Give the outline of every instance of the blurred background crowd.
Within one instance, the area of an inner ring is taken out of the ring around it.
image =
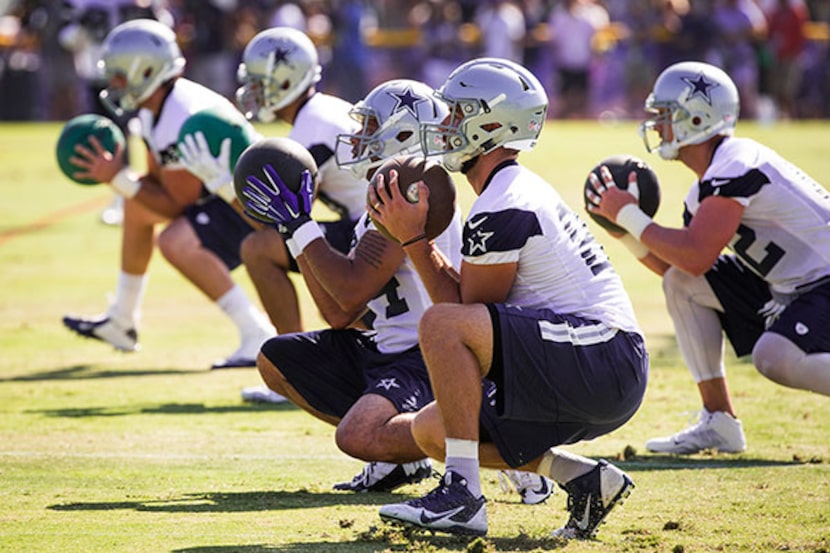
[[[738,84],[742,100],[742,117],[763,120],[830,117],[830,0],[375,0],[0,0],[0,120],[66,120],[77,114],[98,110],[95,93],[101,87],[95,67],[102,41],[113,25],[137,17],[155,17],[174,28],[187,61],[186,76],[232,98],[236,87],[236,70],[244,46],[258,31],[271,26],[291,26],[305,31],[318,47],[323,68],[322,90],[355,102],[384,79],[407,77],[438,86],[455,66],[472,57],[485,55],[513,59],[534,71],[548,91],[551,101],[550,118],[639,119],[644,99],[659,71],[678,60],[702,60],[723,67]]]

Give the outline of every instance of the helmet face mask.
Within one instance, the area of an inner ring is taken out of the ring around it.
[[[421,143],[423,151],[429,156],[442,156],[442,163],[448,171],[461,171],[466,162],[500,147],[522,151],[533,149],[544,124],[548,102],[546,92],[535,76],[525,68],[507,60],[492,58],[480,58],[460,65],[448,78],[436,95],[447,103],[451,116],[440,123],[421,125]]]
[[[359,125],[359,130],[349,134],[342,134],[337,137],[336,159],[339,167],[347,167],[358,177],[370,178],[376,169],[391,157],[420,154],[420,124],[442,121],[447,112],[446,107],[434,96],[432,88],[421,82],[405,79],[397,79],[380,84],[354,106],[350,113]]]
[[[645,110],[652,115],[641,124],[639,130],[647,151],[657,151],[662,158],[669,160],[677,158],[681,147],[702,143],[715,136],[732,134],[737,123],[740,104],[737,88],[727,74],[717,67],[698,62],[682,62],[666,68],[655,82],[653,90],[646,100]],[[658,135],[655,141],[654,132]]]
[[[277,27],[260,32],[247,45],[237,72],[237,78],[240,86],[236,93],[237,103],[248,119],[255,117],[264,122],[272,122],[276,117],[275,112],[291,103],[321,78],[321,68],[319,64],[316,48],[307,35],[295,29],[286,27]]]
[[[173,31],[161,23],[147,19],[137,19],[120,24],[111,31],[104,42],[102,56],[97,64],[108,84],[100,94],[101,100],[108,109],[117,115],[138,109],[140,105],[166,82],[182,74],[185,66],[185,60],[181,53]]]

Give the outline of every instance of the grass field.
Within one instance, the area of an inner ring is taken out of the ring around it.
[[[679,457],[647,454],[643,445],[648,438],[681,429],[700,405],[693,384],[676,351],[658,280],[603,234],[598,232],[632,296],[652,354],[651,380],[644,405],[631,422],[613,434],[570,448],[584,455],[617,459],[638,485],[627,503],[613,513],[595,541],[562,543],[547,536],[567,519],[562,491],[540,506],[527,506],[499,490],[494,471],[483,473],[490,525],[488,538],[471,541],[427,534],[403,535],[379,523],[378,506],[429,491],[431,483],[400,489],[396,494],[356,495],[331,491],[331,483],[350,478],[363,464],[338,452],[331,428],[290,406],[250,406],[239,401],[241,387],[260,383],[256,369],[208,371],[209,363],[236,348],[235,331],[218,311],[157,255],[152,267],[138,354],[118,354],[101,343],[79,339],[62,328],[60,317],[69,312],[94,314],[103,310],[117,278],[119,230],[98,223],[98,212],[111,198],[105,187],[80,187],[60,176],[52,153],[59,125],[33,124],[0,126],[0,522],[0,552],[185,552],[192,553],[444,551],[690,552],[830,552],[830,400],[780,387],[760,377],[746,360],[729,359],[730,384],[750,444],[746,454]],[[550,123],[538,148],[521,159],[552,182],[571,205],[581,209],[581,184],[590,167],[608,155],[625,152],[646,157],[633,123],[602,127],[594,123]],[[769,143],[826,184],[830,183],[830,124],[804,123],[761,128],[742,123],[741,132]],[[685,168],[648,157],[661,179],[664,203],[656,219],[676,226],[680,220],[682,198],[693,177]],[[321,322],[303,289],[304,315],[309,328],[321,327]],[[457,180],[464,208],[472,201],[466,182]],[[235,277],[253,293],[243,269]],[[285,129],[262,127],[265,133],[282,134]]]

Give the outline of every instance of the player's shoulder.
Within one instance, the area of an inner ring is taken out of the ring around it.
[[[704,180],[712,177],[723,178],[734,178],[739,177],[759,167],[765,158],[765,153],[770,150],[753,139],[742,137],[727,137],[716,149],[711,163],[704,176]]]

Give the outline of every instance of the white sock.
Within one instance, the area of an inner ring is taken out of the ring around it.
[[[445,464],[447,473],[451,471],[466,479],[469,491],[476,497],[481,496],[481,489],[479,473],[479,460],[478,456],[479,444],[476,440],[470,440],[447,438],[445,440],[446,453]]]
[[[555,448],[550,448],[543,456],[537,469],[537,473],[550,478],[560,484],[564,484],[591,471],[597,465],[596,461]]]
[[[243,289],[236,283],[231,289],[218,299],[216,303],[228,316],[236,326],[241,337],[261,335],[264,332],[275,332],[266,321],[264,317],[249,299]]]
[[[148,278],[146,274],[130,274],[120,271],[118,278],[115,297],[113,302],[107,310],[107,316],[122,325],[131,328],[137,328],[141,314],[141,307],[147,284]]]

